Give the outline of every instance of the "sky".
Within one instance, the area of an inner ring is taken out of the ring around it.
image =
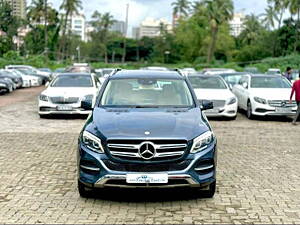
[[[128,31],[130,35],[132,28],[139,25],[146,17],[161,18],[165,18],[171,22],[172,18],[172,8],[171,3],[176,0],[82,0],[84,13],[88,19],[90,18],[92,13],[96,10],[102,13],[109,12],[113,15],[115,19],[125,21],[126,13],[126,4],[129,4],[129,26]],[[267,5],[267,0],[233,0],[235,7],[235,12],[239,12],[243,11],[247,14],[248,13],[252,13],[259,14],[263,13]],[[47,0],[52,3],[53,3],[54,7],[58,9],[62,1],[63,0]],[[31,0],[27,1],[30,5]]]

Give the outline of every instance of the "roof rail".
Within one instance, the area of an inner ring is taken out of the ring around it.
[[[122,71],[122,68],[116,68],[111,74],[110,76],[112,76],[116,74],[117,72]]]
[[[184,75],[179,68],[174,68],[176,69],[172,70],[178,72],[181,76],[185,76]]]

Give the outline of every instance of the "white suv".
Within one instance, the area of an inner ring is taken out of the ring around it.
[[[45,117],[51,114],[89,114],[91,111],[84,110],[81,106],[81,102],[88,99],[94,102],[100,87],[100,83],[97,77],[91,74],[85,74],[65,73],[57,76],[51,83],[47,84],[47,89],[40,94],[39,99],[39,114],[41,118]]]
[[[280,116],[287,116],[294,115],[296,111],[297,107],[295,100],[291,105],[289,102],[291,90],[291,84],[285,77],[276,75],[245,75],[240,79],[239,83],[233,87],[233,93],[237,96],[238,100],[238,105],[240,109],[246,110],[247,117],[251,119],[256,116],[265,116],[269,115]]]

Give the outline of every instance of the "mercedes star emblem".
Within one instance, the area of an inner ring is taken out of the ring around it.
[[[149,160],[155,157],[156,153],[156,150],[154,144],[151,142],[145,142],[141,144],[138,152],[141,158],[146,159],[144,160]]]

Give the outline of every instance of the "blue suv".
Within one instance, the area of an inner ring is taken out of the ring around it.
[[[159,188],[182,187],[190,187],[200,192],[202,196],[210,198],[214,196],[216,186],[217,140],[206,117],[202,111],[213,108],[212,102],[206,101],[198,102],[192,87],[187,78],[175,71],[118,70],[108,77],[101,88],[94,107],[92,107],[92,102],[88,99],[82,102],[82,108],[93,109],[86,122],[79,136],[78,153],[78,186],[79,194],[83,197],[90,197],[94,188],[115,187],[126,188],[131,187],[140,188],[155,187]]]

